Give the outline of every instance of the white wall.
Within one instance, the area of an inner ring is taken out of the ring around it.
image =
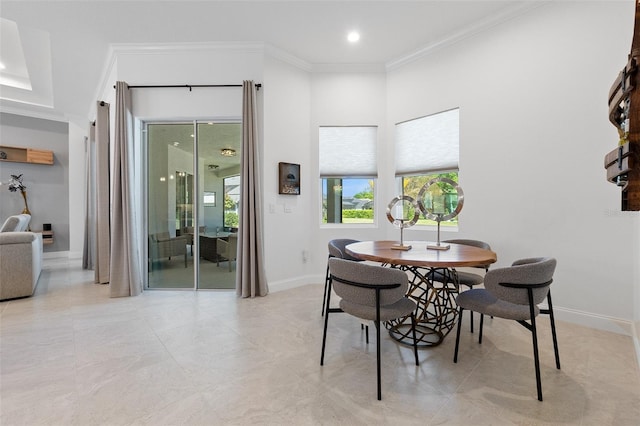
[[[84,234],[86,191],[84,187],[86,180],[85,155],[87,147],[85,140],[89,127],[89,120],[76,119],[69,121],[69,204],[69,258],[82,258],[84,243]]]
[[[639,216],[619,212],[619,189],[606,182],[602,163],[604,154],[616,146],[617,134],[608,122],[606,99],[611,83],[626,61],[633,28],[634,2],[562,2],[539,7],[526,15],[435,52],[422,59],[384,73],[311,73],[256,49],[186,49],[182,51],[121,51],[103,91],[111,97],[115,78],[133,84],[238,83],[245,78],[264,83],[257,100],[263,105],[261,158],[264,194],[265,251],[268,282],[273,289],[323,280],[328,239],[343,237],[362,239],[395,238],[398,232],[384,218],[385,202],[378,203],[375,226],[319,228],[320,194],[317,159],[318,125],[378,125],[379,174],[377,200],[390,200],[395,194],[393,174],[393,123],[460,106],[461,138],[461,180],[466,199],[457,236],[489,240],[499,255],[498,267],[525,256],[550,255],[559,259],[554,288],[555,303],[565,318],[620,331],[618,326],[629,327],[633,319],[640,322]],[[222,90],[133,90],[135,115],[144,119],[240,118],[241,98],[236,89]],[[301,196],[287,196],[277,194],[277,164],[281,161],[301,164]],[[407,237],[434,239],[435,231],[411,229]],[[308,251],[308,262],[303,261],[302,251]]]
[[[384,239],[386,230],[391,227],[385,216],[386,202],[377,202],[374,225],[320,225],[321,199],[318,158],[319,142],[318,126],[358,125],[377,126],[377,146],[378,176],[375,196],[377,200],[389,200],[396,195],[390,193],[390,184],[393,163],[388,161],[388,146],[393,142],[388,137],[386,114],[387,103],[386,86],[386,73],[371,72],[369,73],[316,73],[312,75],[311,106],[311,136],[310,143],[313,199],[311,201],[312,212],[309,217],[309,228],[315,230],[318,236],[315,242],[313,264],[319,281],[323,281],[327,259],[327,242],[336,238],[350,238],[362,240]]]
[[[262,49],[251,47],[232,49],[213,46],[209,48],[201,47],[175,49],[173,48],[150,50],[138,49],[117,51],[117,80],[124,81],[131,85],[234,84],[242,84],[242,80],[253,80],[257,83],[262,82]],[[185,88],[167,89],[132,89],[132,100],[135,114],[139,119],[174,120],[183,119],[240,118],[242,113],[242,89],[237,87],[231,88],[194,88],[192,92]]]
[[[634,328],[635,330],[634,341],[636,349],[636,354],[638,358],[638,363],[640,366],[640,262],[636,261],[635,264],[635,275],[633,280],[634,284],[635,292],[634,298],[635,302]],[[634,251],[636,254],[640,253],[640,217],[635,220],[635,242],[635,247]]]
[[[308,275],[315,273],[310,259],[306,264],[303,260],[303,251],[312,252],[315,239],[315,228],[311,226],[310,217],[314,216],[311,206],[315,196],[312,173],[312,158],[309,151],[310,129],[310,81],[308,73],[267,54],[264,65],[264,86],[261,92],[264,100],[263,169],[262,173],[264,197],[265,261],[267,277],[271,290],[284,288],[288,286],[315,282]],[[301,170],[301,186],[300,195],[278,195],[278,165],[279,161],[300,164]]]
[[[14,162],[9,161],[0,163],[0,181],[7,183],[10,179],[10,175],[23,175],[23,183],[26,187],[27,201],[31,215],[30,230],[41,231],[44,223],[51,224],[54,235],[53,243],[43,246],[46,257],[58,257],[62,252],[67,253],[70,246],[70,226],[76,225],[70,223],[69,184],[70,180],[69,167],[70,162],[69,141],[70,136],[68,123],[64,122],[7,113],[0,113],[0,133],[2,137],[1,143],[6,146],[52,150],[54,158],[54,165],[48,165]],[[11,192],[3,184],[0,188],[0,220],[4,221],[8,216],[21,213],[26,206],[20,192]]]
[[[553,289],[554,303],[563,313],[558,316],[614,329],[620,326],[614,319],[623,319],[626,333],[634,314],[634,303],[631,297],[638,286],[633,280],[639,254],[631,231],[636,215],[619,213],[620,195],[616,187],[606,182],[603,161],[604,154],[617,146],[617,133],[608,120],[607,96],[612,82],[626,62],[633,28],[634,4],[630,2],[560,2],[540,7],[525,15],[389,73],[389,121],[392,123],[460,106],[460,182],[465,192],[465,206],[460,216],[460,236],[489,241],[498,255],[498,266],[504,266],[519,258],[543,255],[557,257],[558,263]]]

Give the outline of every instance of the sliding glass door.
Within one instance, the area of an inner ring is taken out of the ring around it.
[[[235,289],[235,253],[236,249],[233,231],[237,231],[237,227],[226,226],[227,194],[225,183],[228,179],[239,176],[240,166],[241,122],[194,122],[178,122],[144,123],[147,138],[147,171],[148,289]]]

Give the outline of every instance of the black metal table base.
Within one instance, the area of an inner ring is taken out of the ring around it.
[[[455,298],[458,293],[458,280],[455,270],[446,268],[426,268],[407,266],[393,266],[409,272],[409,284],[408,297],[416,302],[417,306],[415,314],[416,320],[416,335],[418,346],[423,348],[439,345],[447,334],[451,331],[456,323],[458,312]],[[413,342],[411,327],[411,317],[407,316],[394,320],[385,322],[385,326],[389,331],[391,337],[401,343],[412,346]]]

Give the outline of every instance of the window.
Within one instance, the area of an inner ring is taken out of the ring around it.
[[[238,210],[240,199],[240,176],[234,176],[232,177],[224,178],[224,200],[223,221],[225,229],[230,230],[237,229],[239,225]]]
[[[396,124],[396,175],[401,195],[409,195],[418,201],[418,194],[423,186],[433,178],[446,177],[458,183],[459,133],[459,109],[454,109]],[[442,187],[442,207],[445,211],[456,206],[451,205],[445,200],[454,199],[455,190],[445,183]],[[436,225],[435,221],[421,217],[417,225]],[[458,217],[442,222],[442,226],[457,226]]]
[[[374,224],[374,207],[375,181],[377,177],[376,149],[377,127],[371,126],[348,126],[344,127],[319,127],[319,166],[322,189],[322,224]]]

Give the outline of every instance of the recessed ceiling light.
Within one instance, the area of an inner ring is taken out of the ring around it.
[[[360,40],[360,35],[358,32],[354,31],[353,31],[348,34],[347,38],[349,42],[354,43]]]

